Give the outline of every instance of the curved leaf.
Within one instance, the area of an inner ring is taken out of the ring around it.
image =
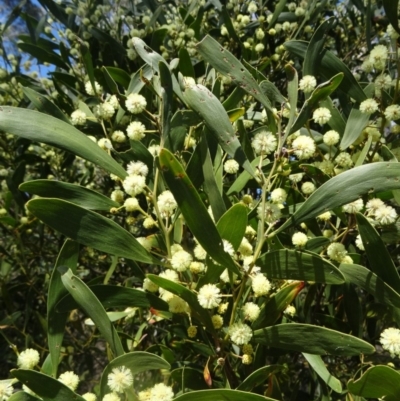
[[[153,307],[159,310],[164,310],[168,311],[169,308],[167,303],[154,294],[137,289],[118,286],[106,285],[95,285],[89,287],[98,300],[101,302],[104,308],[115,308],[138,307],[146,308]],[[59,301],[56,307],[58,313],[64,313],[79,307],[77,303],[74,299],[71,294],[68,294]]]
[[[47,319],[48,329],[47,334],[51,361],[53,378],[57,376],[58,365],[60,361],[60,357],[61,347],[65,331],[65,325],[68,317],[68,313],[58,313],[56,306],[59,300],[68,293],[62,282],[60,272],[56,269],[60,266],[67,266],[74,274],[76,270],[79,254],[79,244],[70,240],[66,240],[57,258],[56,263],[51,276],[48,293],[47,308]]]
[[[79,185],[58,181],[41,179],[39,180],[30,181],[22,183],[19,187],[19,190],[44,197],[62,199],[88,209],[109,211],[113,207],[119,207],[120,204],[99,193]]]
[[[210,330],[214,332],[215,330],[213,325],[209,314],[207,310],[200,306],[197,297],[194,292],[183,286],[182,285],[152,274],[148,274],[147,276],[149,279],[160,287],[178,296],[188,303],[194,316],[195,317]]]
[[[400,308],[400,294],[397,292],[374,273],[366,268],[366,267],[354,264],[341,264],[339,268],[345,277],[346,281],[355,284],[369,293],[374,296],[375,300],[381,303],[398,308]]]
[[[329,387],[334,391],[338,393],[342,393],[342,386],[340,380],[330,374],[326,367],[324,362],[320,356],[311,354],[303,353],[303,355],[310,365],[314,370]]]
[[[50,198],[45,198],[41,199],[33,199],[27,203],[28,210],[46,224],[70,238],[80,243],[94,248],[107,253],[146,263],[151,263],[156,262],[155,258],[129,233],[113,221],[96,213],[63,200]]]
[[[45,401],[69,401],[73,400],[80,401],[85,401],[84,398],[74,392],[68,387],[59,381],[42,373],[33,370],[15,369],[10,372],[17,379]]]
[[[102,398],[107,391],[107,379],[110,372],[115,368],[120,366],[124,366],[131,370],[133,375],[149,370],[159,369],[163,369],[170,370],[170,364],[164,359],[154,354],[146,352],[137,351],[124,354],[114,359],[107,365],[102,374],[100,385],[100,398]]]
[[[247,170],[253,177],[255,173],[247,158],[235,133],[231,122],[227,113],[223,106],[216,96],[204,86],[199,84],[184,87],[182,94],[183,98],[190,108],[197,112],[204,120],[208,128],[216,137],[220,145],[224,150],[228,154]]]
[[[379,162],[357,167],[344,172],[325,183],[314,192],[301,206],[275,233],[277,233],[292,225],[297,225],[304,221],[315,217],[325,212],[352,201],[367,193],[377,193],[377,192],[400,188],[400,163]]]
[[[364,397],[373,398],[384,398],[385,401],[398,401],[400,394],[400,374],[392,368],[388,366],[378,365],[370,368],[362,375],[360,379],[356,380],[350,379],[347,385],[350,393]]]
[[[251,391],[255,387],[265,383],[270,375],[278,373],[286,368],[282,365],[269,365],[258,369],[252,373],[238,386],[236,390],[247,391]]]
[[[345,150],[357,140],[361,133],[367,125],[370,117],[370,115],[361,112],[360,110],[353,107],[348,118],[343,136],[340,143],[340,149]]]
[[[331,263],[317,254],[286,249],[282,249],[265,253],[256,261],[256,265],[260,267],[262,272],[266,274],[270,278],[277,279],[296,280],[332,284],[341,284],[345,282],[344,275]]]
[[[6,401],[38,401],[38,398],[25,392],[26,391],[19,391],[15,393],[11,395],[11,397]]]
[[[189,392],[174,398],[174,401],[211,401],[209,400],[218,401],[277,401],[277,400],[259,395],[247,392],[235,390],[223,389],[216,389],[214,390],[201,390],[193,392]]]
[[[113,159],[102,149],[87,136],[69,124],[56,118],[36,111],[25,109],[6,106],[0,106],[0,129],[10,133],[33,141],[42,142],[68,151],[89,161],[122,178],[127,176],[126,170]]]
[[[357,212],[356,217],[358,228],[368,259],[371,270],[385,282],[390,284],[391,287],[400,293],[400,279],[399,274],[386,245],[383,241],[380,235],[371,224],[366,217]]]
[[[375,352],[375,348],[370,344],[356,337],[336,331],[322,327],[306,324],[289,323],[287,324],[282,324],[262,329],[256,330],[253,337],[256,342],[262,344],[272,347],[280,348],[291,351],[305,352],[310,354],[323,355],[328,354],[349,356],[363,354],[371,354]]]
[[[180,163],[171,152],[164,148],[160,152],[158,161],[160,169],[167,184],[178,204],[187,225],[200,244],[213,259],[235,273],[239,273],[238,268],[232,259],[223,249],[223,243],[218,231],[200,197],[198,193]]]
[[[105,310],[100,302],[87,285],[81,280],[73,274],[71,270],[62,266],[58,269],[62,275],[61,280],[68,291],[79,305],[92,320],[102,335],[109,344],[115,356],[119,356],[125,353],[124,352],[120,339],[116,330],[110,321]]]

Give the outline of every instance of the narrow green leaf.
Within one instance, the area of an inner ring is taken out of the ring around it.
[[[232,258],[223,250],[223,243],[218,231],[199,195],[182,166],[172,153],[165,149],[161,149],[158,161],[159,167],[168,186],[174,196],[185,219],[187,225],[200,244],[213,259],[235,273],[240,273]]]
[[[205,87],[201,85],[192,85],[184,87],[182,94],[183,98],[186,103],[203,118],[208,128],[216,137],[221,147],[253,176],[255,173],[246,156],[235,133],[226,111],[220,101]]]
[[[327,211],[329,211],[337,207],[353,201],[367,193],[375,193],[400,188],[400,163],[377,162],[372,164],[365,165],[346,171],[331,179],[316,190],[276,232],[276,233],[281,231],[292,225],[297,225],[304,221],[315,217]]]
[[[111,78],[117,83],[121,85],[124,89],[128,89],[131,78],[128,73],[124,70],[116,67],[101,67],[106,70]]]
[[[375,352],[375,348],[370,344],[356,337],[336,331],[322,327],[306,324],[288,323],[257,330],[254,333],[253,339],[258,343],[272,347],[281,348],[290,351],[306,352],[310,354],[323,355],[327,354],[347,356],[365,354],[371,354]]]
[[[126,95],[128,95],[132,93],[138,93],[142,89],[145,84],[145,81],[150,81],[152,78],[154,74],[153,69],[151,65],[145,65],[144,67],[132,75],[128,88]]]
[[[332,263],[318,255],[310,252],[303,252],[294,250],[284,249],[265,253],[256,261],[256,265],[260,267],[262,272],[266,274],[270,278],[277,279],[296,280],[332,284],[341,284],[345,282],[344,276]]]
[[[134,237],[115,222],[96,213],[63,200],[51,198],[44,198],[42,199],[34,199],[28,202],[27,206],[29,211],[49,226],[80,243],[94,248],[107,253],[146,263],[158,263],[155,259]]]
[[[79,305],[92,320],[102,335],[109,344],[115,356],[119,356],[124,354],[124,350],[117,332],[113,325],[110,321],[105,310],[100,302],[90,289],[85,283],[72,273],[73,272],[62,265],[59,269],[61,275],[61,279],[65,287]]]
[[[209,389],[204,379],[203,372],[197,369],[192,368],[185,366],[175,369],[171,373],[171,379],[178,383],[182,383],[182,389],[200,390],[204,390]]]
[[[350,379],[347,385],[350,393],[363,397],[384,399],[386,401],[398,401],[400,394],[400,373],[388,366],[378,365],[369,368],[358,380]]]
[[[100,95],[102,95],[100,93],[96,93],[94,70],[93,62],[91,56],[90,50],[89,49],[86,45],[82,44],[81,43],[80,49],[82,57],[82,60],[86,70],[86,72],[88,76],[93,90],[95,94]]]
[[[399,22],[398,21],[398,8],[399,0],[384,0],[382,1],[386,16],[391,24],[398,34],[400,34]]]
[[[107,85],[109,90],[112,94],[119,95],[120,95],[120,92],[117,84],[108,71],[108,69],[107,69],[103,66],[101,69],[102,72]]]
[[[20,16],[21,12],[27,1],[28,0],[22,0],[21,2],[14,7],[8,16],[1,28],[1,34],[4,34],[8,27]]]
[[[15,369],[10,372],[17,379],[45,401],[72,401],[70,400],[79,401],[85,401],[84,398],[74,392],[68,387],[59,381],[42,373],[33,370]]]
[[[107,365],[102,374],[100,385],[100,398],[102,399],[105,394],[109,392],[107,389],[108,388],[107,383],[108,376],[112,371],[116,367],[124,366],[131,370],[132,374],[133,375],[150,370],[158,370],[162,369],[169,370],[171,365],[164,359],[154,354],[146,352],[137,351],[133,352],[127,353],[114,359]]]
[[[163,63],[168,66],[164,58],[149,47],[144,41],[137,37],[133,37],[132,42],[136,51],[141,58],[154,70],[159,74],[159,63]],[[180,87],[175,75],[171,75],[173,89],[176,95],[182,100],[182,95]]]
[[[363,266],[354,264],[341,264],[339,268],[345,277],[346,281],[354,284],[362,288],[373,296],[377,302],[398,308],[400,308],[400,294],[395,291],[390,285],[386,283],[374,273]]]
[[[290,111],[289,120],[286,127],[284,136],[283,140],[283,144],[284,144],[289,134],[295,120],[297,112],[298,90],[298,75],[296,69],[289,64],[285,65],[285,70],[288,82],[288,95],[290,107]]]
[[[104,285],[94,285],[89,288],[105,308],[120,308],[135,307],[148,308],[153,307],[158,310],[168,310],[169,308],[167,303],[157,296],[151,293],[137,289],[118,286]],[[65,313],[77,308],[79,306],[70,293],[59,301],[56,306],[58,313]]]
[[[64,182],[41,179],[42,180],[37,180],[25,182],[19,186],[19,190],[44,197],[62,199],[88,209],[109,211],[113,207],[119,207],[120,205],[116,202],[105,196],[97,192],[81,186]]]
[[[360,110],[353,107],[351,111],[348,119],[346,124],[345,131],[340,143],[340,149],[345,150],[357,140],[361,133],[367,125],[370,117],[369,115],[361,112]]]
[[[400,278],[397,269],[387,248],[386,244],[382,240],[381,236],[371,224],[366,217],[357,212],[356,217],[359,232],[368,258],[370,269],[385,282],[389,284],[395,290],[400,293]]]
[[[160,61],[159,66],[160,77],[162,92],[162,104],[161,115],[162,135],[164,142],[170,135],[170,125],[173,114],[172,106],[173,100],[173,91],[171,73],[168,67],[165,63],[161,62]]]
[[[11,397],[6,401],[37,401],[38,399],[38,398],[25,392],[26,391],[19,391],[15,393],[11,395]]]
[[[343,79],[339,87],[347,96],[354,98],[357,102],[361,102],[367,98],[365,94],[349,69],[341,60],[330,51],[326,49],[322,51],[319,72],[324,78],[328,80],[333,76],[339,73],[343,73],[344,75]],[[283,43],[287,50],[299,57],[304,59],[309,42],[297,40],[292,40]]]
[[[56,263],[51,276],[48,293],[47,308],[48,341],[52,367],[52,376],[57,378],[58,363],[59,365],[60,357],[61,347],[65,331],[65,326],[68,315],[67,313],[58,313],[56,306],[60,299],[68,293],[63,284],[62,283],[61,276],[57,269],[60,266],[67,266],[74,273],[76,270],[79,253],[79,244],[70,240],[66,240],[57,258]]]
[[[316,87],[316,88],[305,102],[296,120],[290,130],[290,134],[298,130],[303,127],[305,123],[309,120],[312,113],[314,109],[318,106],[320,101],[330,96],[338,87],[342,81],[343,77],[343,73],[339,73],[333,77],[328,81],[323,83]]]
[[[308,45],[304,59],[303,70],[303,76],[308,75],[316,76],[317,74],[321,59],[321,53],[326,39],[326,35],[333,27],[336,23],[338,19],[331,17],[322,22],[316,30],[313,35]]]
[[[337,131],[340,135],[341,136],[343,136],[345,130],[346,124],[346,123],[341,114],[338,110],[333,103],[331,98],[327,96],[327,98],[321,101],[320,104],[321,107],[326,107],[330,111],[332,116],[328,122],[327,123],[330,127],[332,129]]]
[[[127,173],[122,167],[94,142],[81,132],[72,126],[54,117],[31,110],[5,106],[0,106],[0,129],[15,135],[34,141],[42,142],[68,151],[85,159],[92,162],[108,171],[122,178],[126,177]]]
[[[330,374],[326,367],[324,362],[319,355],[314,355],[306,353],[303,353],[303,355],[310,365],[314,370],[327,385],[334,391],[338,393],[342,393],[342,386],[340,380]]]
[[[271,111],[271,102],[263,93],[256,81],[250,73],[237,58],[214,39],[211,36],[207,35],[197,46],[199,52],[204,59],[206,61],[211,64],[214,68],[223,74],[231,77],[234,83],[243,89],[261,103],[269,111]]]
[[[183,76],[195,78],[195,72],[192,63],[191,58],[186,48],[182,47],[179,51],[179,70]]]
[[[299,293],[305,286],[304,282],[295,282],[288,285],[269,298],[266,303],[262,306],[260,314],[256,321],[253,323],[252,327],[254,330],[260,328],[267,327],[272,325],[276,322],[288,305],[290,305]]]
[[[280,372],[286,368],[282,365],[269,365],[260,368],[253,372],[244,380],[242,382],[235,390],[248,391],[252,391],[253,388],[263,384],[267,381],[270,376]]]
[[[27,43],[18,43],[18,47],[24,52],[28,53],[34,57],[38,60],[40,64],[47,63],[54,65],[58,67],[67,71],[70,70],[68,66],[62,59],[59,55],[55,53],[50,50],[46,50],[38,45]]]
[[[23,87],[22,89],[24,94],[29,98],[33,105],[38,111],[46,113],[63,121],[71,125],[69,118],[59,109],[59,107],[52,102],[45,96],[28,87]]]
[[[275,25],[275,23],[278,19],[279,17],[282,13],[286,5],[287,1],[288,0],[279,0],[279,1],[276,5],[270,21],[266,29],[266,31],[268,30]]]
[[[257,394],[242,391],[225,389],[216,389],[214,390],[201,390],[193,392],[189,392],[179,396],[174,399],[174,401],[211,401],[209,400],[218,401],[277,401],[277,400],[270,398],[265,397]]]
[[[208,330],[215,331],[211,320],[210,315],[207,310],[202,307],[199,303],[197,297],[194,292],[182,285],[152,274],[148,274],[147,276],[149,279],[160,287],[178,296],[188,303],[191,309],[192,315],[208,328]]]

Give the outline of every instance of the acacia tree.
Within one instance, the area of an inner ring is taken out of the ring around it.
[[[35,313],[48,343],[36,325],[29,335],[20,326],[20,315],[11,315],[5,323],[25,337],[27,350],[15,347],[18,368],[0,386],[4,400],[19,382],[26,386],[9,399],[82,400],[119,400],[226,399],[255,401],[301,399],[397,399],[400,392],[394,358],[400,354],[399,308],[400,280],[398,272],[399,131],[398,26],[398,2],[382,1],[386,16],[377,19],[377,6],[360,2],[300,1],[178,3],[60,3],[42,0],[49,13],[46,23],[36,25],[36,34],[23,35],[18,46],[36,62],[53,66],[48,78],[20,74],[18,69],[2,72],[3,105],[0,110],[4,167],[2,222],[3,232],[4,303],[10,313],[16,282],[44,276],[52,266],[49,280],[42,282],[38,297],[46,302],[46,316]],[[87,381],[78,391],[79,376]],[[94,354],[98,359],[95,364],[87,362]]]

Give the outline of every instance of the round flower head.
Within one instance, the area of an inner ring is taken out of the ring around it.
[[[82,111],[78,109],[79,110],[75,110],[71,115],[71,123],[74,125],[81,125],[85,124],[86,120],[86,114]]]
[[[90,81],[89,81],[85,83],[85,90],[88,95],[93,96],[96,94]],[[95,80],[94,84],[97,94],[101,94],[102,93],[103,89],[100,84],[96,81]]]
[[[261,131],[256,134],[252,140],[251,144],[256,154],[269,154],[275,151],[277,146],[277,140],[276,138],[271,132],[267,131]]]
[[[371,215],[374,215],[376,211],[379,207],[384,206],[384,202],[381,199],[377,198],[372,198],[374,199],[370,199],[366,204],[366,208],[367,212]]]
[[[2,382],[0,382],[0,401],[6,401],[12,394],[14,389],[11,383],[12,382],[4,381]]]
[[[134,197],[139,194],[143,192],[146,185],[145,181],[145,177],[144,177],[140,175],[131,175],[126,178],[123,182],[123,187],[126,193],[131,196]]]
[[[316,188],[313,182],[307,181],[308,182],[304,182],[301,187],[301,191],[306,195],[309,195],[314,192]]]
[[[96,395],[93,393],[88,392],[88,393],[83,394],[82,397],[85,401],[96,401],[97,399]]]
[[[347,252],[343,244],[334,242],[328,246],[327,251],[328,256],[333,260],[339,262],[341,262],[343,259],[347,254]]]
[[[111,141],[107,138],[100,138],[97,143],[99,147],[103,149],[104,150],[109,150],[113,148],[112,145]]]
[[[189,338],[193,338],[196,337],[197,333],[197,327],[195,326],[189,326],[187,330],[187,333]]]
[[[313,120],[317,123],[321,125],[323,125],[329,121],[331,117],[331,113],[330,110],[324,107],[320,107],[315,110],[313,114]]]
[[[214,328],[218,330],[219,329],[223,327],[223,317],[217,314],[215,315],[213,315],[211,319],[212,319],[212,321]]]
[[[201,273],[205,271],[205,267],[204,263],[198,262],[199,261],[194,261],[190,263],[189,269],[192,273],[197,274]]]
[[[316,148],[314,140],[308,136],[300,135],[292,142],[292,146],[294,151],[294,154],[301,160],[310,158],[315,152]]]
[[[265,295],[270,291],[271,287],[271,285],[269,281],[262,273],[258,273],[252,277],[252,283],[251,283],[254,294],[255,297],[259,297]]]
[[[177,296],[174,295],[168,302],[169,306],[169,311],[172,313],[185,313],[189,312],[189,307],[187,303],[181,298]]]
[[[357,248],[363,251],[365,250],[362,240],[361,236],[362,235],[358,234],[355,241],[355,246],[356,244]]]
[[[378,111],[378,103],[373,99],[366,99],[365,101],[361,102],[360,107],[360,111],[365,114],[372,114]]]
[[[389,120],[399,120],[400,118],[400,106],[398,105],[391,105],[387,107],[384,112],[385,117]]]
[[[271,193],[271,201],[274,203],[284,203],[286,200],[288,195],[286,191],[282,188],[275,188]]]
[[[150,292],[154,293],[158,291],[159,288],[157,284],[153,283],[150,279],[146,278],[145,278],[143,282],[143,289]]]
[[[147,165],[140,161],[135,161],[137,162],[130,162],[127,166],[127,173],[130,175],[141,175],[145,177],[148,175],[149,170],[147,166]]]
[[[174,398],[174,394],[172,388],[162,383],[158,383],[154,387],[150,389],[150,401],[170,401]]]
[[[247,325],[242,323],[236,323],[229,327],[228,332],[229,335],[233,343],[237,345],[243,345],[249,343],[253,335],[252,329]]]
[[[165,218],[171,216],[175,211],[177,207],[177,203],[172,193],[168,190],[166,190],[159,195],[157,199],[157,203],[161,216]]]
[[[194,254],[197,259],[201,260],[205,260],[207,256],[207,252],[204,249],[200,244],[197,244],[194,249]]]
[[[79,378],[75,373],[71,371],[67,371],[59,376],[58,380],[68,387],[73,391],[75,391],[78,386],[79,382]]]
[[[221,301],[220,290],[216,285],[212,284],[207,284],[200,288],[200,289],[197,296],[199,303],[203,308],[207,309],[211,309],[218,306],[219,305]]]
[[[281,210],[279,206],[275,204],[266,201],[264,209],[261,203],[257,208],[257,214],[260,220],[262,217],[264,213],[264,218],[266,223],[272,223],[279,219],[281,216]]]
[[[346,168],[351,167],[353,164],[353,162],[350,155],[346,152],[342,152],[335,158],[335,162],[338,166]]]
[[[133,114],[138,114],[140,113],[146,108],[147,104],[146,100],[142,95],[133,93],[129,95],[128,96],[125,102],[125,107],[126,105],[127,110]]]
[[[124,133],[122,131],[118,130],[117,130],[112,133],[111,138],[114,142],[120,143],[124,143],[126,141],[126,137]]]
[[[326,132],[323,137],[323,141],[326,145],[331,146],[335,145],[339,142],[340,136],[338,132],[334,130],[330,130]]]
[[[114,201],[118,203],[122,203],[124,200],[124,192],[118,188],[111,193],[110,198]]]
[[[114,393],[110,393],[106,394],[103,398],[102,401],[121,401],[121,399],[118,394]]]
[[[244,237],[244,239],[243,237],[240,245],[239,246],[238,251],[242,256],[248,256],[252,255],[253,251],[253,248],[248,239]]]
[[[242,310],[246,320],[248,320],[251,322],[253,322],[259,317],[260,313],[260,307],[256,304],[252,302],[248,302],[244,304]]]
[[[127,130],[127,134],[130,139],[135,140],[141,140],[145,135],[145,131],[146,127],[141,122],[137,121],[133,121],[128,125]]]
[[[382,225],[386,225],[393,224],[397,218],[397,214],[395,209],[393,207],[384,205],[376,209],[375,214],[375,219],[378,223]]]
[[[228,159],[224,164],[224,171],[229,174],[235,174],[237,173],[239,169],[239,165],[236,160],[232,159]]]
[[[382,345],[382,348],[390,353],[392,357],[399,356],[400,356],[400,330],[396,328],[386,328],[381,334],[380,341]]]
[[[308,240],[308,239],[307,235],[301,232],[297,232],[293,234],[292,238],[292,242],[294,246],[301,248],[305,246]]]
[[[361,199],[357,199],[357,200],[342,206],[343,211],[347,213],[351,213],[353,214],[358,212],[362,210],[364,206],[363,200]]]
[[[296,308],[294,306],[290,305],[288,305],[284,311],[283,313],[288,316],[289,316],[293,317],[296,313]]]
[[[315,77],[310,75],[306,75],[300,80],[299,85],[299,89],[303,91],[304,93],[308,93],[312,92],[315,88],[317,84],[317,82]]]
[[[383,70],[385,68],[386,62],[388,58],[388,48],[384,45],[376,45],[371,51],[369,59],[370,61],[373,65],[373,67],[379,70]]]
[[[229,254],[229,255],[233,257],[235,252],[235,251],[231,243],[228,241],[224,239],[223,240],[223,247],[225,252]]]
[[[40,357],[39,353],[37,350],[29,348],[19,354],[17,363],[20,369],[32,369],[39,363]]]
[[[135,211],[140,209],[139,203],[137,199],[133,197],[129,198],[127,198],[124,203],[124,208],[125,206],[126,211],[131,212]]]
[[[133,376],[131,370],[125,366],[118,366],[120,367],[113,368],[111,373],[107,376],[107,383],[110,389],[114,392],[121,393],[126,389],[132,386],[133,382]]]
[[[191,255],[187,252],[183,250],[177,252],[172,256],[171,261],[171,265],[173,269],[177,271],[182,272],[188,269],[192,261],[193,260]]]
[[[97,115],[95,116],[101,119],[108,120],[114,115],[115,111],[115,110],[112,105],[107,102],[104,102],[104,103],[97,105],[94,110],[94,114]]]

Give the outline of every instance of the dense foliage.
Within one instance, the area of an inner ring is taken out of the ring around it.
[[[399,206],[400,202],[400,79],[398,1],[239,1],[140,2],[39,0],[46,13],[38,20],[16,8],[1,29],[4,35],[21,15],[29,33],[19,35],[19,54],[9,54],[3,45],[0,75],[0,352],[2,356],[0,400],[137,400],[141,401],[264,400],[399,400],[400,392],[398,365],[400,346]]]

